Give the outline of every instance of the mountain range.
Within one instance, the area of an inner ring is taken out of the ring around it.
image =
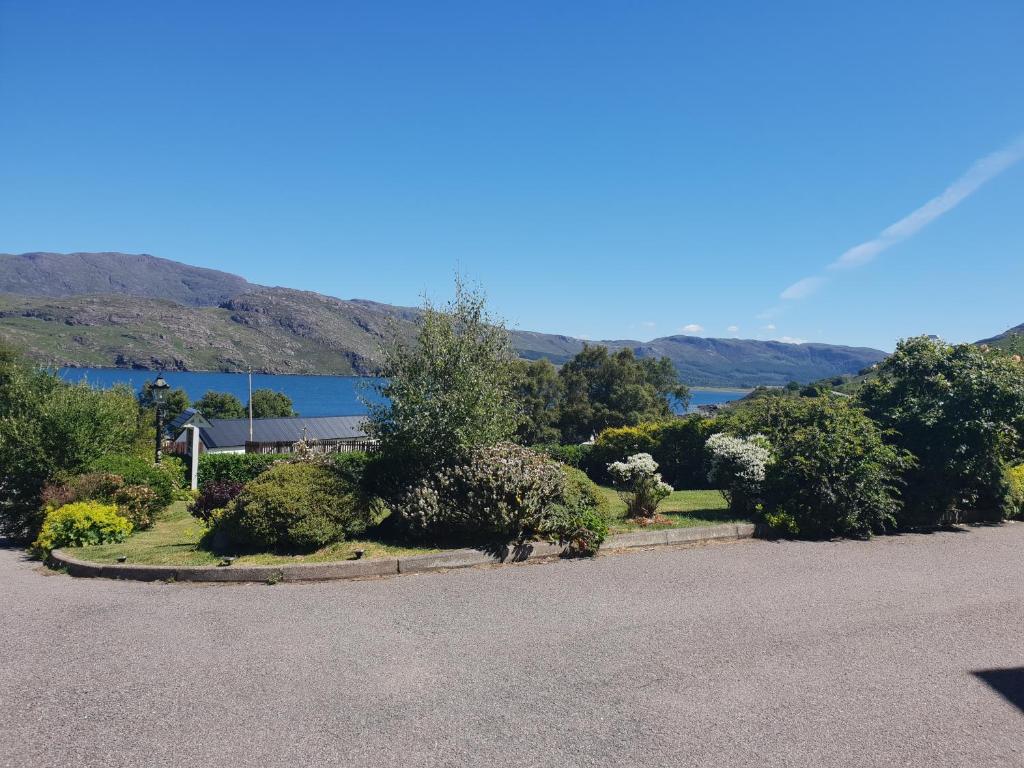
[[[312,292],[258,285],[236,275],[151,256],[108,252],[59,254],[53,253],[0,254],[0,337],[19,346],[41,363],[62,366],[109,366],[170,370],[255,370],[269,373],[370,374],[377,370],[380,344],[392,332],[411,339],[420,310],[364,300],[343,300]],[[647,341],[625,340],[587,341],[567,336],[512,329],[512,345],[524,359],[547,358],[557,365],[573,357],[586,343],[633,349],[638,356],[669,356],[688,385],[745,387],[811,381],[861,370],[882,359],[886,353],[876,349],[825,344],[792,344],[773,341],[670,336]]]

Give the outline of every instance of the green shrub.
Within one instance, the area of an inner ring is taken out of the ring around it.
[[[558,500],[544,511],[538,534],[566,546],[570,555],[594,555],[607,536],[610,512],[606,496],[601,491],[582,471],[563,465],[561,469],[563,474],[563,484]]]
[[[164,455],[160,464],[156,466],[163,471],[168,474],[171,479],[174,490],[186,490],[189,486],[189,467],[186,460],[182,457],[177,455]]]
[[[1013,519],[1019,519],[1024,520],[1024,464],[1006,469],[1006,483],[1009,489],[1008,506],[1006,517]]]
[[[354,487],[363,488],[367,483],[367,473],[369,465],[374,461],[373,455],[360,451],[327,454],[325,462],[334,469],[342,479]]]
[[[580,445],[560,445],[556,443],[540,444],[532,446],[533,450],[553,460],[577,469],[584,469],[585,463],[592,449],[591,445],[584,444]]]
[[[308,552],[361,532],[376,521],[377,507],[366,503],[360,493],[330,468],[315,462],[280,463],[272,467],[246,485],[244,489],[213,522],[212,540],[220,539],[226,544],[241,550],[287,552]]]
[[[917,460],[907,466],[904,476],[904,507],[899,516],[902,526],[930,526],[958,521],[963,512],[979,512],[997,516],[1003,514],[1007,491],[1004,475],[1005,463],[1019,461],[1024,431],[1024,365],[969,344],[953,346],[925,337],[902,340],[894,353],[879,364],[876,377],[865,383],[858,395],[870,416],[886,431],[886,439],[897,448],[911,452]]]
[[[197,477],[197,483],[200,489],[212,482],[227,482],[246,483],[255,479],[276,463],[289,458],[289,454],[223,453],[204,453],[200,455]]]
[[[92,460],[106,453],[131,450],[138,433],[138,408],[133,392],[126,387],[98,390],[85,385],[70,385],[51,372],[42,370],[0,341],[0,496],[0,535],[28,543],[39,533],[44,511],[39,498],[44,485],[62,476],[82,472]]]
[[[166,506],[152,489],[144,485],[126,485],[122,476],[106,472],[92,472],[72,477],[63,483],[46,485],[41,495],[43,509],[47,511],[75,502],[92,501],[116,505],[120,514],[131,522],[135,531],[150,528],[155,518]]]
[[[396,511],[415,534],[436,540],[484,545],[525,540],[536,536],[563,543],[571,554],[593,554],[607,536],[605,499],[599,488],[581,471],[556,463],[532,450],[508,442],[490,447],[477,449],[466,463],[445,467],[412,489],[398,504]]]
[[[845,398],[825,395],[818,398],[763,398],[748,405],[742,423],[746,429],[766,435],[773,449],[773,458],[766,471],[763,494],[765,521],[791,534],[811,538],[842,536],[862,537],[892,529],[896,524],[900,506],[900,476],[910,459],[908,455],[887,445],[879,428],[856,404]]]
[[[607,469],[608,465],[640,453],[647,453],[656,461],[666,482],[676,487],[695,489],[710,487],[707,476],[709,458],[705,448],[706,441],[715,428],[714,420],[695,417],[686,417],[662,422],[646,422],[633,426],[606,429],[599,434],[594,444],[582,458],[581,467],[597,482],[606,484],[612,481]]]
[[[528,538],[539,531],[547,508],[560,502],[565,482],[565,474],[560,466],[530,450],[510,443],[475,449],[466,462],[442,467],[433,475],[412,488],[397,504],[396,510],[415,533],[442,539],[454,538],[477,542],[505,542]]]
[[[168,473],[147,460],[136,456],[113,454],[99,458],[91,464],[90,469],[95,472],[104,472],[120,476],[127,485],[145,485],[156,495],[156,505],[159,510],[165,508],[173,501],[174,489],[172,478]]]
[[[132,524],[118,513],[116,506],[94,502],[77,502],[51,510],[46,514],[40,533],[31,546],[31,551],[38,556],[46,556],[54,549],[69,546],[80,546],[122,542],[132,533]]]
[[[547,510],[538,532],[549,539],[566,547],[569,555],[592,555],[596,553],[608,535],[608,523],[606,517],[593,508],[580,508],[557,504]]]

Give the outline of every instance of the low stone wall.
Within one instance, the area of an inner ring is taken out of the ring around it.
[[[276,565],[182,566],[103,564],[77,559],[65,550],[54,550],[50,557],[50,563],[74,576],[110,578],[143,581],[229,582],[261,582],[265,583],[319,581],[375,577],[554,558],[562,555],[563,547],[545,542],[532,542],[492,552],[470,549],[447,550],[442,552],[398,558],[386,558],[319,563]],[[756,533],[754,524],[725,524],[706,527],[647,530],[609,536],[601,550],[618,550],[752,538]]]

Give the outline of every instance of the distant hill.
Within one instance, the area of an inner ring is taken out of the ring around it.
[[[17,255],[0,253],[0,292],[34,296],[63,297],[90,294],[118,293],[130,296],[163,299],[189,306],[214,306],[252,288],[244,278],[229,273],[187,265],[145,254],[135,255],[108,252],[62,254],[37,252]]]
[[[190,266],[152,256],[115,253],[34,254],[0,254],[0,337],[18,343],[39,361],[54,365],[128,367],[173,370],[255,370],[276,373],[370,374],[377,370],[379,345],[392,331],[411,338],[420,310],[358,299],[343,300],[311,292],[260,286],[232,274]],[[875,349],[821,344],[791,344],[769,341],[670,336],[646,342],[621,340],[591,342],[617,349],[630,347],[640,356],[669,356],[686,384],[700,386],[780,385],[792,380],[804,382],[856,372],[883,358],[885,353]],[[585,341],[567,336],[515,330],[511,342],[522,357],[563,363],[582,349]]]
[[[996,336],[976,342],[979,344],[984,344],[1004,351],[1013,354],[1024,354],[1024,324],[1013,327]]]

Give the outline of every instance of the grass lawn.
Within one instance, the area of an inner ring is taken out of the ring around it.
[[[188,513],[185,502],[174,502],[150,529],[136,533],[120,544],[98,545],[67,549],[70,555],[80,559],[104,563],[116,563],[119,556],[127,556],[127,563],[159,565],[215,565],[221,560],[220,556],[199,548],[199,541],[205,530],[202,524]],[[271,565],[333,561],[351,559],[356,549],[365,549],[364,558],[405,556],[439,551],[435,549],[394,546],[367,539],[358,539],[334,544],[307,555],[292,556],[261,553],[237,557],[236,564]]]
[[[751,521],[745,518],[739,518],[729,512],[725,498],[716,490],[678,490],[673,492],[659,504],[658,512],[668,518],[668,523],[645,526],[649,528],[668,528],[697,527],[728,523],[746,523]],[[625,518],[626,506],[614,489],[602,486],[601,490],[606,499],[606,508],[610,513],[609,528],[611,533],[626,532],[640,529],[644,527]]]
[[[221,560],[220,556],[198,547],[205,529],[202,524],[188,513],[185,502],[175,502],[161,515],[150,529],[136,533],[123,543],[72,548],[68,551],[75,557],[95,562],[116,563],[119,556],[125,556],[130,564],[171,565],[215,565]],[[668,518],[668,522],[646,527],[655,528],[695,527],[735,522],[750,522],[729,514],[725,500],[719,491],[683,490],[674,492],[659,505],[659,513]],[[273,565],[347,560],[353,558],[355,549],[364,549],[364,558],[406,556],[441,551],[435,548],[398,546],[369,538],[364,538],[331,545],[310,554],[293,556],[262,553],[238,556],[236,564]],[[601,486],[611,534],[640,529],[640,525],[625,518],[626,507],[614,489]]]

